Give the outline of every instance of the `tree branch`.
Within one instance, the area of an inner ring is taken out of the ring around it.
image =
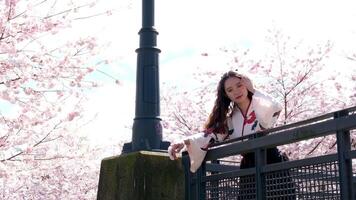
[[[7,80],[11,82],[16,81],[22,79],[19,77],[16,78],[11,80]],[[5,81],[1,82],[0,81],[0,85],[2,85],[6,83]]]
[[[35,147],[43,143],[48,142],[44,140],[47,138],[48,138],[48,137],[53,131],[54,130],[63,122],[60,122],[56,124],[43,138],[32,146],[33,147]],[[14,158],[21,155],[25,153],[26,152],[22,150],[22,151],[19,152],[7,158],[0,160],[0,162],[11,161],[13,161],[13,157]]]
[[[86,4],[79,6],[65,10],[51,15],[49,15],[45,17],[44,18],[44,19],[48,19],[53,17],[67,13],[68,13],[73,10],[82,8],[91,5],[89,4]]]
[[[352,61],[356,61],[356,57],[354,57],[346,56],[346,58]]]
[[[300,84],[306,79],[307,75],[309,75],[310,72],[311,74],[312,68],[310,68],[308,72],[306,72],[300,80],[287,92],[286,93],[287,95],[291,93],[295,88],[298,88],[296,87]]]
[[[41,144],[41,142],[42,144],[44,140],[58,127],[62,122],[61,121],[55,125],[52,129],[53,130],[51,130],[47,133],[45,137],[44,137],[34,145],[32,146],[35,147]]]
[[[325,137],[325,135],[314,147],[312,150],[307,153],[307,155],[308,155],[312,154],[323,141],[324,141]]]
[[[179,123],[186,127],[189,131],[193,129],[188,125],[188,124],[186,120],[180,115],[178,116],[175,111],[174,116]]]

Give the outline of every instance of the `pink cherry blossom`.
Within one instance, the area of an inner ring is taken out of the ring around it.
[[[211,101],[215,99],[217,83],[223,73],[237,68],[239,72],[248,74],[255,82],[257,88],[272,96],[282,103],[284,108],[276,125],[289,124],[347,107],[356,105],[356,88],[355,77],[356,71],[350,73],[349,77],[341,76],[337,73],[329,73],[325,76],[329,62],[328,58],[332,51],[332,43],[328,41],[311,47],[298,41],[294,42],[292,37],[287,37],[280,31],[271,31],[266,40],[270,41],[270,45],[266,50],[266,55],[262,57],[251,57],[252,50],[222,48],[221,54],[230,56],[231,60],[227,66],[208,70],[201,68],[192,73],[197,81],[195,89],[182,91],[175,87],[164,84],[161,100],[162,106],[162,115],[165,131],[169,134],[165,137],[174,139],[186,135],[190,135],[201,131],[211,110],[206,104],[213,105]],[[335,137],[324,137],[281,146],[280,149],[287,153],[291,159],[296,159],[319,155],[323,155],[335,152]],[[356,145],[356,135],[353,134],[353,145]]]
[[[92,199],[96,196],[97,180],[99,168],[99,159],[103,158],[103,150],[91,147],[83,137],[75,134],[76,129],[87,122],[82,119],[83,105],[86,99],[83,87],[88,90],[99,85],[94,81],[87,81],[87,75],[95,72],[98,64],[93,64],[90,59],[100,51],[97,39],[89,33],[82,33],[80,39],[73,37],[68,37],[67,33],[74,27],[73,18],[91,10],[96,13],[95,0],[89,0],[88,4],[81,5],[75,1],[54,2],[50,1],[29,1],[5,0],[0,6],[0,26],[1,30],[0,45],[1,60],[0,65],[0,179],[0,198],[13,199]],[[72,12],[76,9],[77,13]]]

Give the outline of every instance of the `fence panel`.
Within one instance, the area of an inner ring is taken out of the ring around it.
[[[304,121],[270,130],[260,134],[265,135],[270,134],[262,137],[256,134],[250,140],[241,142],[237,139],[215,145],[209,150],[205,161],[200,169],[195,174],[189,173],[189,158],[186,153],[183,157],[183,164],[185,165],[186,177],[186,199],[227,200],[233,199],[242,200],[258,199],[277,200],[317,199],[334,200],[341,199],[356,200],[356,149],[356,138],[350,138],[350,131],[355,134],[356,124],[356,107],[354,107]],[[271,164],[266,164],[266,153],[265,149],[282,145],[332,134],[336,135],[338,148],[336,154],[326,155],[321,155],[316,157]],[[238,161],[226,161],[226,157],[237,156],[248,152],[255,152],[256,166],[252,168],[240,169]]]

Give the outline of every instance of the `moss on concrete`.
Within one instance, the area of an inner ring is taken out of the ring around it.
[[[101,165],[98,194],[97,199],[100,200],[178,200],[184,200],[184,174],[183,167],[180,160],[171,161],[166,153],[143,151],[107,158],[102,161]]]

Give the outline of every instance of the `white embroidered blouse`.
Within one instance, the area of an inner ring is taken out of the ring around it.
[[[190,169],[193,173],[199,168],[206,154],[206,149],[213,138],[216,141],[223,141],[223,140],[235,138],[251,134],[263,129],[272,128],[277,119],[282,108],[280,104],[270,97],[256,90],[249,105],[246,116],[244,116],[237,106],[234,110],[231,117],[227,119],[228,121],[229,131],[230,135],[224,134],[208,134],[203,132],[195,134],[189,137],[184,140],[190,158],[190,162],[191,166]]]

